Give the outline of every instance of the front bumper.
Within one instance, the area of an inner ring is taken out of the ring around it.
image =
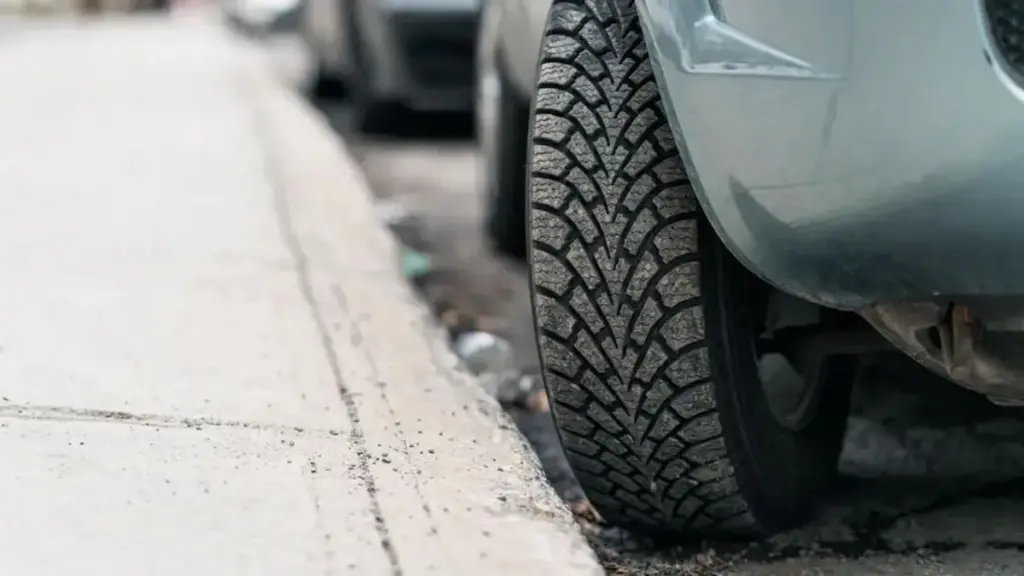
[[[707,0],[641,0],[641,13],[665,105],[702,204],[727,247],[754,272],[788,292],[825,305],[850,309],[881,301],[929,299],[942,296],[1004,296],[1024,294],[1024,268],[1014,264],[1024,250],[1024,93],[990,35],[981,0],[760,0],[717,0],[717,7]]]

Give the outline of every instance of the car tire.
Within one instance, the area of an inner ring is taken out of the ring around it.
[[[835,357],[818,374],[823,382],[810,418],[798,427],[782,426],[759,375],[758,345],[771,288],[747,271],[722,244],[701,210],[687,176],[663,108],[635,8],[627,0],[556,0],[551,8],[542,46],[530,144],[530,263],[534,316],[545,383],[566,454],[587,496],[607,521],[652,534],[758,536],[804,521],[834,479],[848,412],[855,358]]]
[[[530,102],[516,94],[508,79],[499,55],[495,54],[491,57],[490,70],[485,71],[492,83],[493,94],[484,94],[481,98],[489,98],[490,102],[478,104],[478,110],[486,108],[492,117],[486,122],[478,122],[478,129],[482,135],[482,158],[486,208],[486,231],[495,252],[519,261],[525,261],[527,248],[526,203],[526,165],[530,123]]]
[[[404,110],[395,103],[381,99],[374,93],[372,77],[372,64],[357,16],[358,9],[357,2],[350,0],[347,4],[351,11],[346,19],[348,28],[346,36],[349,43],[349,52],[352,64],[352,76],[347,87],[349,97],[353,130],[365,134],[378,134],[392,131],[399,122]]]

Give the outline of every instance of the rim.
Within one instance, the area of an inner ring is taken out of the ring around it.
[[[796,431],[805,427],[811,420],[816,412],[817,381],[800,373],[793,364],[785,355],[778,353],[770,353],[760,356],[758,363],[758,370],[763,388],[771,411],[777,422],[785,428]]]
[[[764,324],[765,328],[755,344],[756,362],[760,382],[771,412],[779,425],[794,432],[800,430],[810,423],[817,411],[822,385],[822,360],[813,356],[799,338],[801,323],[789,327],[773,328],[773,324],[781,324],[780,319],[791,320],[810,313],[809,305],[773,289],[767,300],[765,307]]]

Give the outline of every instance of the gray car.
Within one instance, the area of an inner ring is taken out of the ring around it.
[[[354,122],[357,129],[370,131],[388,127],[396,117],[395,113],[400,107],[419,112],[464,112],[473,109],[474,58],[478,21],[478,0],[304,0],[305,4],[300,28],[302,36],[316,65],[318,85],[331,85],[342,88],[350,95]]]
[[[538,346],[555,419],[576,474],[604,518],[651,532],[752,535],[770,532],[801,522],[826,491],[835,472],[859,355],[896,349],[952,381],[1005,406],[1024,404],[1024,275],[1015,263],[1024,248],[1024,159],[1016,144],[1024,139],[1024,3],[995,0],[585,0],[492,0],[485,9],[481,62],[481,124],[495,130],[483,139],[491,172],[492,228],[513,252],[515,231],[527,228]],[[502,33],[502,23],[485,25],[488,13],[510,18],[521,31]],[[511,37],[537,42],[533,47],[514,46]]]

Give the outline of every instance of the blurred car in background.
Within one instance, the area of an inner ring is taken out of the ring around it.
[[[354,125],[357,130],[371,132],[389,127],[397,117],[394,113],[403,108],[418,112],[469,112],[473,107],[474,57],[477,34],[479,0],[305,0],[300,30],[318,71],[317,86],[333,85],[342,88],[350,98]]]
[[[295,22],[288,22],[295,19],[301,8],[301,0],[225,0],[222,5],[227,18],[237,26],[246,32],[254,34],[265,34],[279,27],[293,26]]]
[[[477,50],[476,131],[480,144],[486,210],[486,232],[494,248],[501,254],[521,261],[526,257],[526,178],[527,144],[530,117],[529,106],[535,87],[538,53],[551,0],[482,0],[480,31]]]

